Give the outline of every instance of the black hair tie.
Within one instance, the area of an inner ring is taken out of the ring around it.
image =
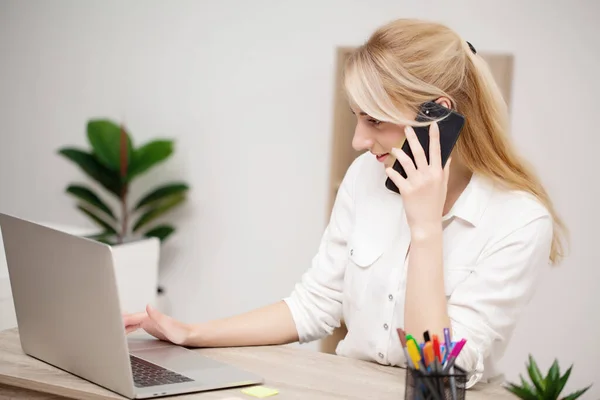
[[[466,44],[467,43],[470,49],[473,53],[473,54],[477,54],[477,52],[473,45],[469,42],[467,40]]]

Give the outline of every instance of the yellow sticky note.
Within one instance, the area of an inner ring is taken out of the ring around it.
[[[278,390],[261,386],[254,386],[242,390],[243,393],[251,396],[259,398],[263,398],[271,396],[278,394]]]

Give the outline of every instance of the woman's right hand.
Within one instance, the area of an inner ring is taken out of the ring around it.
[[[131,333],[139,329],[142,329],[151,335],[161,340],[171,342],[177,345],[186,345],[192,333],[192,327],[160,312],[149,305],[147,305],[145,312],[123,315],[123,320],[125,328],[127,334]]]

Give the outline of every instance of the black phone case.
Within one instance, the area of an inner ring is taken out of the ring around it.
[[[440,134],[440,144],[442,167],[444,167],[458,139],[465,122],[464,116],[454,111],[440,105],[434,102],[429,102],[422,105],[416,120],[420,122],[427,121],[431,118],[436,119],[446,116],[443,120],[438,121],[438,125]],[[429,125],[422,127],[415,127],[413,128],[419,141],[425,152],[427,161],[429,162]],[[393,169],[406,179],[406,173],[398,160],[393,163]],[[414,157],[409,144],[406,140],[401,148],[410,158],[414,163]],[[399,194],[399,190],[391,179],[387,178],[385,184],[388,189]]]

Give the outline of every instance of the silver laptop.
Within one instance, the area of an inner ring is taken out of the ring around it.
[[[262,377],[200,355],[191,350],[152,338],[126,336],[123,324],[113,266],[111,247],[92,240],[72,235],[21,219],[0,213],[0,221],[21,344],[26,354],[129,398],[145,398],[243,386],[262,383]]]

